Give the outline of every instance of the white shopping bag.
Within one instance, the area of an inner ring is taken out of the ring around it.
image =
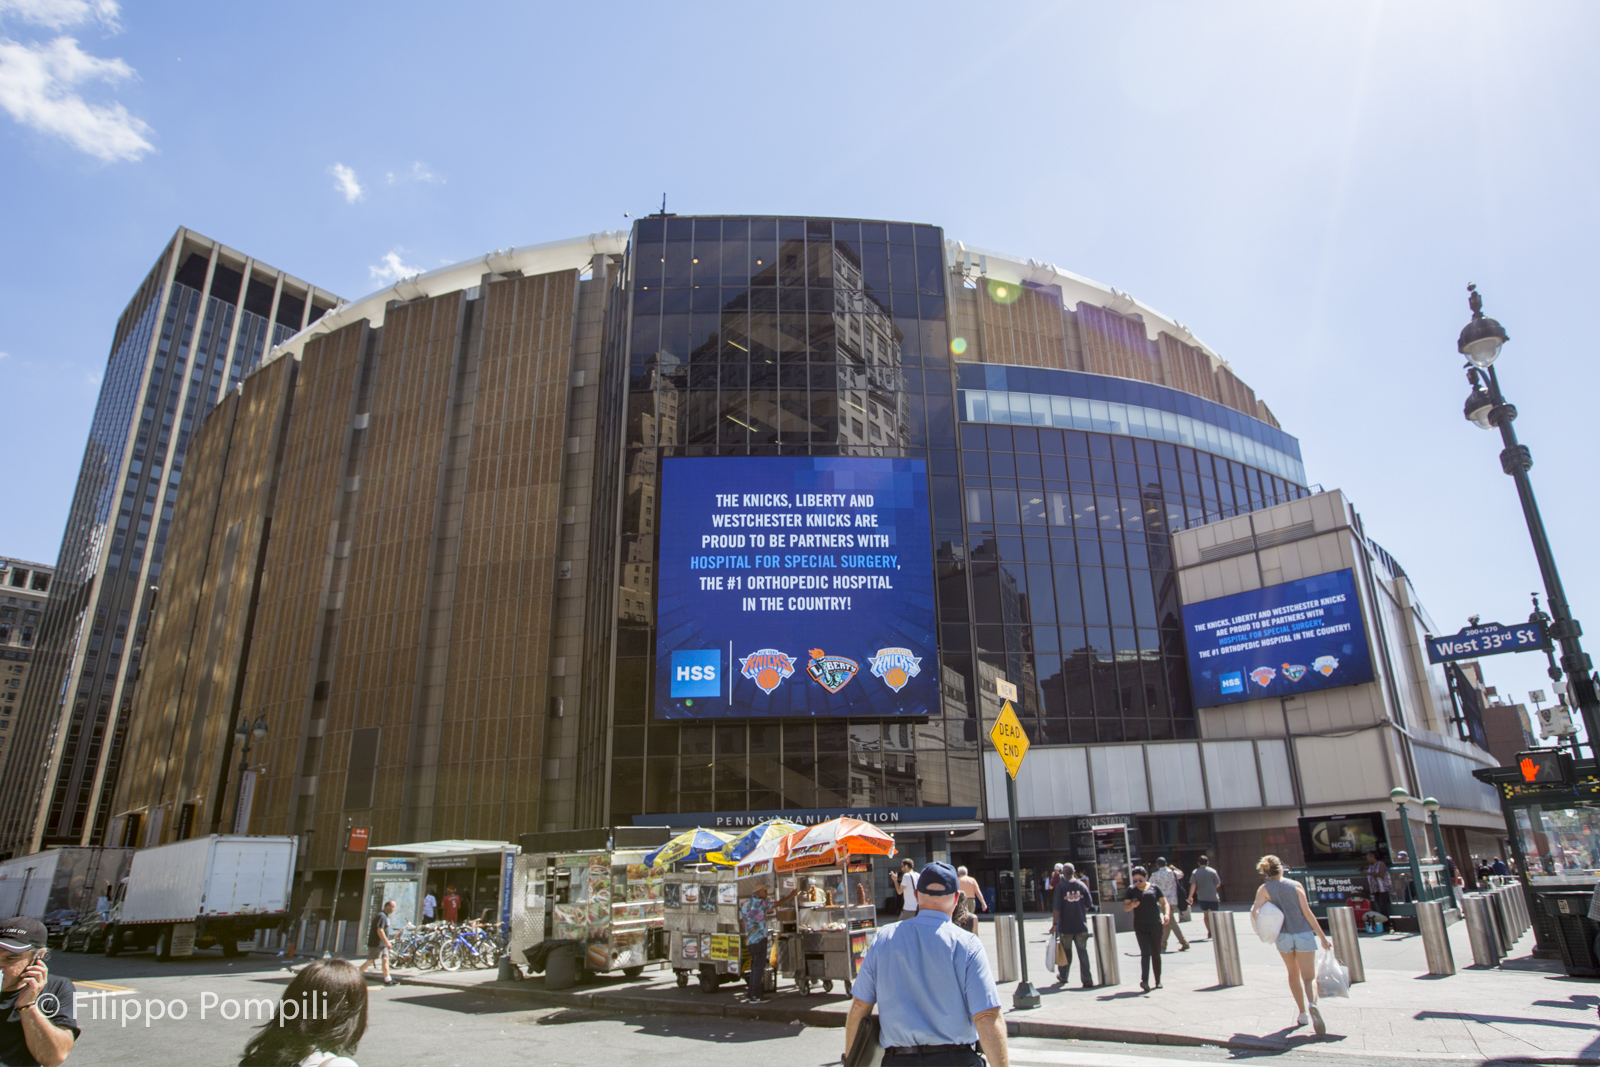
[[[1269,901],[1262,904],[1256,912],[1253,922],[1258,938],[1265,943],[1274,943],[1281,932],[1284,921],[1284,913],[1275,905]]]
[[[1318,949],[1316,957],[1316,978],[1319,997],[1349,997],[1348,969],[1339,961],[1331,950]]]
[[[1053,932],[1047,937],[1045,944],[1045,961],[1044,966],[1047,971],[1055,969],[1057,965],[1057,934]]]

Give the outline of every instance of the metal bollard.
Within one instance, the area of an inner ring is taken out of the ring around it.
[[[307,932],[310,925],[310,920],[306,919],[301,919],[299,926],[299,935],[294,947],[294,955],[308,954],[306,949],[307,941]]]
[[[1364,982],[1364,969],[1353,909],[1349,907],[1330,907],[1328,911],[1328,924],[1336,958],[1348,969],[1349,982],[1353,984]]]
[[[1502,959],[1499,942],[1490,915],[1490,905],[1483,895],[1474,893],[1466,896],[1463,902],[1463,911],[1468,930],[1473,956],[1474,966],[1490,968],[1496,967]]]
[[[1210,913],[1213,939],[1213,946],[1217,975],[1217,983],[1219,987],[1239,986],[1243,984],[1242,966],[1235,923],[1235,912],[1219,910]]]
[[[1532,925],[1531,918],[1528,911],[1527,898],[1521,885],[1515,884],[1506,888],[1513,905],[1515,913],[1518,918],[1518,927],[1519,935],[1528,931]]]
[[[1113,986],[1120,985],[1120,970],[1116,934],[1116,920],[1113,915],[1095,914],[1091,919],[1099,986]]]
[[[1454,975],[1456,970],[1449,941],[1442,901],[1417,901],[1417,916],[1423,940],[1429,975]]]
[[[1513,946],[1520,936],[1519,922],[1514,905],[1505,887],[1495,889],[1487,900],[1499,938],[1500,954],[1505,957],[1510,954]]]
[[[336,924],[336,930],[334,946],[334,953],[342,956],[346,954],[346,939],[348,924],[348,920],[339,920]]]
[[[1015,915],[1000,915],[994,921],[995,932],[996,954],[995,979],[997,983],[1016,982],[1019,976],[1017,954],[1018,950]]]

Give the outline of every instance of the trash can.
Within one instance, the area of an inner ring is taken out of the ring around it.
[[[1552,922],[1565,973],[1570,976],[1589,977],[1600,977],[1600,964],[1594,953],[1595,938],[1600,926],[1586,916],[1594,893],[1590,890],[1579,892],[1544,892],[1540,894],[1546,914]]]
[[[571,988],[576,984],[578,951],[571,946],[561,946],[551,950],[546,960],[545,979],[545,989],[550,990],[559,990]]]

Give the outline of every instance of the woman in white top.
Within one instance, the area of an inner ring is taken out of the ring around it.
[[[246,1045],[239,1067],[358,1067],[352,1056],[366,1030],[368,1011],[366,982],[356,966],[344,959],[316,960],[299,971],[286,989],[278,1007],[277,1018],[269,1019]]]

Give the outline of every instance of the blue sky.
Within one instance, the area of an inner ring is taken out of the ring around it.
[[[1582,4],[1143,4],[473,5],[468,16],[435,4],[116,5],[112,0],[0,0],[0,388],[8,431],[0,553],[54,561],[115,319],[174,229],[183,224],[350,299],[386,284],[385,271],[435,267],[498,248],[620,227],[667,196],[670,210],[882,217],[936,223],[964,242],[1038,258],[1123,289],[1178,319],[1224,356],[1301,441],[1312,481],[1348,492],[1374,536],[1405,565],[1442,630],[1455,630],[1469,614],[1520,620],[1539,581],[1511,481],[1499,472],[1497,438],[1462,421],[1466,387],[1454,346],[1471,280],[1514,338],[1498,367],[1536,461],[1533,474],[1575,611],[1600,636],[1600,574],[1586,529],[1593,526],[1595,356],[1584,317],[1597,286],[1598,7]],[[1490,660],[1491,681],[1518,693],[1545,683],[1537,656]]]

